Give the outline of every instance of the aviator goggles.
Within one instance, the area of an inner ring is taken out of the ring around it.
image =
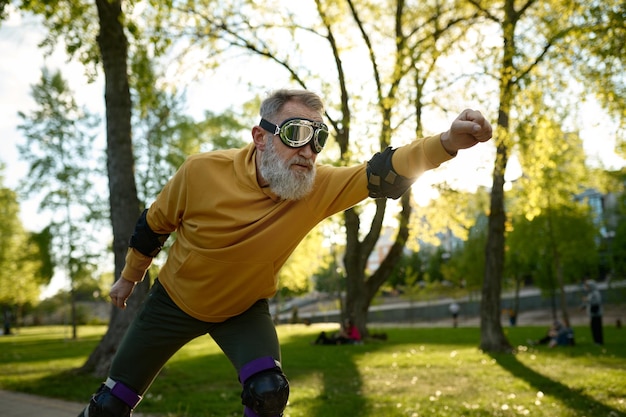
[[[278,126],[262,118],[260,122],[259,126],[275,135],[278,135],[283,143],[287,146],[293,148],[300,148],[310,143],[312,150],[316,153],[320,153],[324,146],[329,136],[329,131],[327,125],[323,123],[301,118],[289,118],[284,121]]]

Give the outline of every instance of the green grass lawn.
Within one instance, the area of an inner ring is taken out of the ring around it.
[[[291,382],[291,397],[284,417],[445,416],[560,416],[613,417],[626,416],[626,330],[606,326],[605,331],[606,346],[600,347],[592,344],[588,327],[575,327],[577,346],[567,348],[527,347],[526,340],[540,338],[545,331],[544,327],[506,328],[509,341],[518,348],[517,354],[487,355],[478,350],[479,328],[408,328],[384,329],[390,338],[386,341],[353,346],[314,346],[310,343],[322,328],[291,325],[278,327],[282,345],[284,369]],[[105,327],[79,327],[79,341],[70,340],[69,328],[45,327],[20,329],[19,335],[0,337],[0,388],[83,402],[87,401],[101,381],[91,376],[77,375],[71,371],[81,365],[98,342]],[[170,361],[136,411],[170,417],[242,416],[236,373],[211,339],[206,336],[189,344]]]

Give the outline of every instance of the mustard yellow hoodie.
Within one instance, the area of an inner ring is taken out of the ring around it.
[[[316,179],[312,192],[302,200],[294,201],[281,200],[267,188],[260,187],[257,181],[254,144],[244,148],[204,153],[189,157],[166,185],[148,210],[147,221],[153,231],[160,234],[178,232],[165,263],[159,274],[159,279],[175,303],[190,316],[209,322],[220,322],[243,312],[259,299],[272,297],[277,289],[277,273],[305,235],[324,218],[353,206],[368,197],[366,163],[350,167],[337,167],[318,165]],[[392,162],[396,172],[406,177],[413,178],[451,158],[442,146],[439,135],[415,141],[395,151]],[[130,247],[122,277],[135,282],[142,280],[153,259]]]

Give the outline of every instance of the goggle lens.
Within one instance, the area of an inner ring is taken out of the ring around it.
[[[282,126],[281,125],[280,134],[283,140],[285,140],[294,147],[298,147],[308,143],[314,134],[314,130],[312,126],[300,124],[296,121],[294,121]]]
[[[319,151],[317,151],[318,153],[322,150],[326,143],[329,136],[329,134],[328,130],[321,130],[321,129],[317,131],[317,138],[316,143],[317,141],[317,146],[319,146]]]

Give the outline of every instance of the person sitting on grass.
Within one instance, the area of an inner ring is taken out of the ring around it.
[[[362,339],[361,335],[358,329],[350,319],[346,319],[344,324],[338,332],[329,336],[323,330],[319,335],[313,344],[320,345],[330,345],[353,344],[360,343]]]
[[[572,346],[575,344],[574,339],[574,334],[573,330],[566,321],[565,325],[557,320],[553,324],[548,330],[548,331],[544,337],[536,341],[529,340],[529,345],[547,345],[551,348],[558,346]]]

